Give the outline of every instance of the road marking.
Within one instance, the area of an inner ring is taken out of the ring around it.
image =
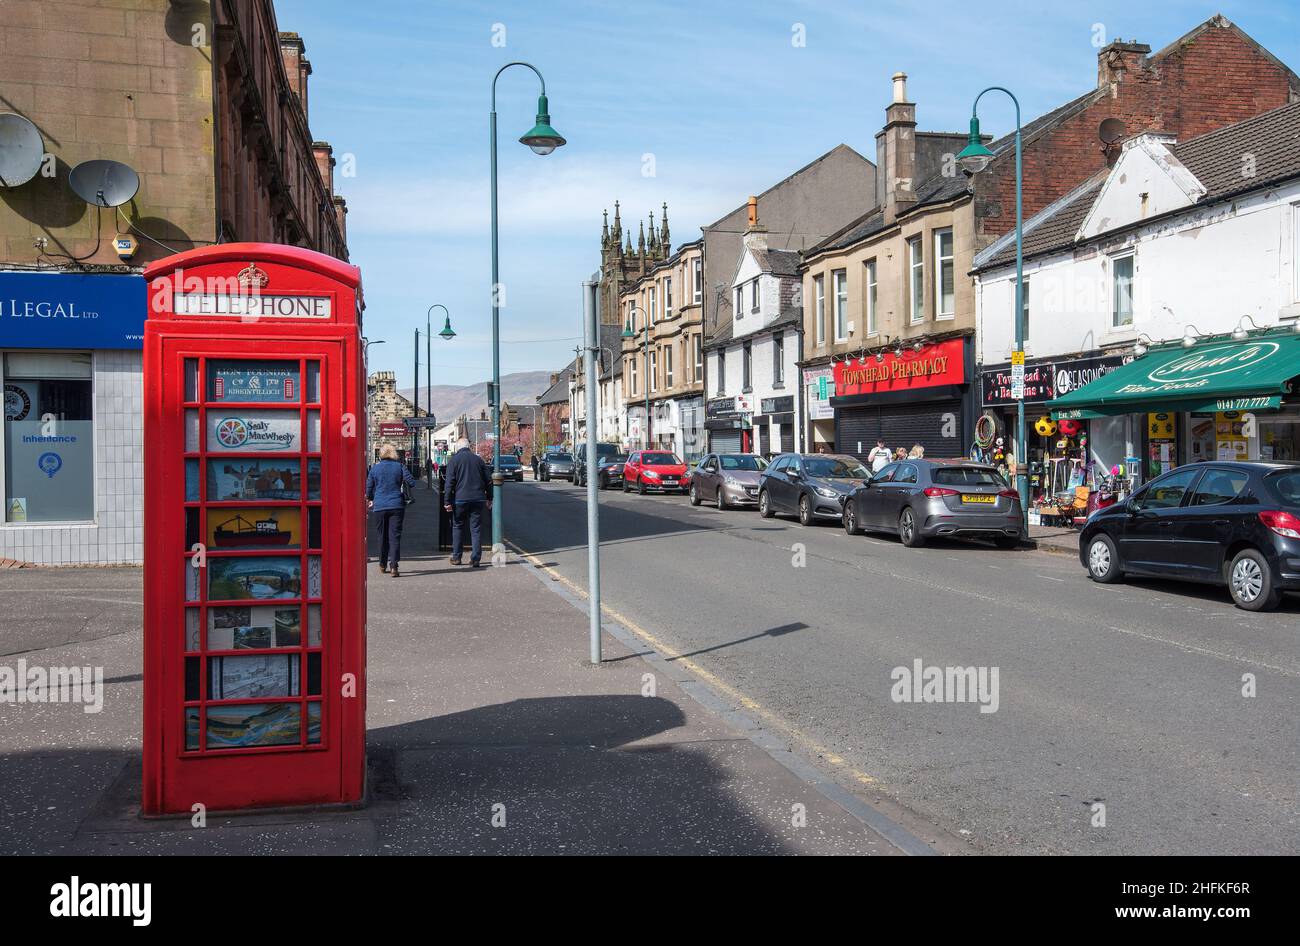
[[[1039,574],[1037,577],[1048,580],[1064,583],[1066,582],[1066,579],[1051,576],[1043,575]]]
[[[845,759],[786,722],[755,700],[724,681],[689,658],[682,655],[629,618],[607,605],[602,604],[602,612],[622,624],[663,656],[678,665],[685,667],[708,684],[765,721],[773,728],[785,733],[791,739],[844,772],[862,785],[880,786],[878,779],[848,765]],[[511,541],[506,539],[507,544],[517,553],[582,599],[588,599],[588,592],[532,554],[524,550]]]

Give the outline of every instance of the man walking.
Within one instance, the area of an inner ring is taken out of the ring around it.
[[[469,526],[471,545],[470,565],[475,568],[479,567],[482,553],[481,534],[482,515],[484,508],[491,509],[490,493],[491,483],[486,463],[470,449],[468,441],[462,437],[456,444],[456,451],[445,466],[443,502],[446,510],[452,514],[452,548],[450,563],[461,566],[465,527]]]

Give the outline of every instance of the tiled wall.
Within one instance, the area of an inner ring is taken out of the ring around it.
[[[142,452],[142,353],[138,351],[104,351],[93,353],[94,431],[96,511],[95,524],[61,525],[57,523],[0,525],[0,557],[41,564],[139,564],[142,560],[143,465]]]

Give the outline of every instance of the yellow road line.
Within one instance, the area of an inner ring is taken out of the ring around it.
[[[626,616],[602,603],[602,614],[607,615],[630,630],[663,656],[686,668],[713,688],[761,718],[773,728],[781,731],[808,751],[816,754],[863,785],[878,785],[877,779],[848,765],[844,759],[780,718],[753,699],[690,659],[681,655]],[[507,539],[506,543],[517,553],[581,598],[588,599],[588,593],[555,569]]]

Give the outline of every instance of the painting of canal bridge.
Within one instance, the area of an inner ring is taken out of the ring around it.
[[[302,568],[300,558],[291,556],[258,556],[233,558],[209,558],[207,568],[209,579],[209,600],[283,599],[300,597],[302,587]]]

